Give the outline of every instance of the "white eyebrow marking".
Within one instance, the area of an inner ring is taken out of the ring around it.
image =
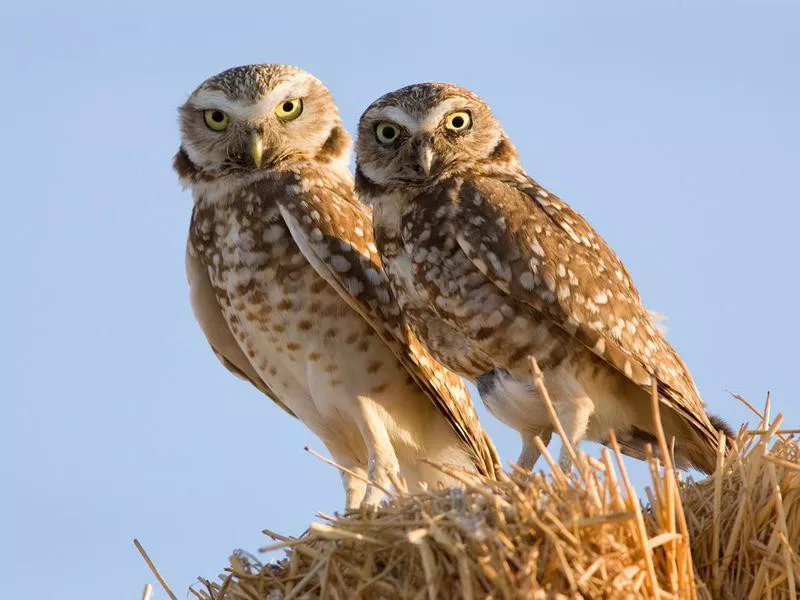
[[[369,117],[379,120],[389,120],[403,127],[413,134],[419,129],[419,124],[417,120],[413,118],[401,109],[395,106],[389,106],[373,110]]]
[[[420,119],[416,119],[398,107],[394,106],[389,106],[376,109],[369,114],[370,118],[378,120],[388,120],[404,127],[412,135],[420,131],[431,131],[438,127],[445,115],[459,109],[464,109],[468,101],[466,99],[458,97],[452,97],[441,102],[433,107]]]
[[[311,83],[310,76],[304,73],[298,73],[286,81],[280,83],[254,104],[245,105],[240,101],[232,100],[221,91],[204,89],[197,92],[196,96],[190,100],[191,105],[201,110],[218,109],[224,111],[230,116],[244,121],[259,120],[265,114],[272,111],[277,103],[286,99],[302,97],[308,94]]]
[[[427,130],[431,130],[437,127],[446,115],[458,109],[463,109],[467,103],[465,99],[458,97],[453,97],[447,99],[436,105],[432,109],[428,111],[421,123],[421,127]]]

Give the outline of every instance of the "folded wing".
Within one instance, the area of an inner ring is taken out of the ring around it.
[[[523,181],[492,178],[477,178],[468,182],[454,183],[459,213],[457,239],[462,250],[492,282],[516,300],[547,316],[617,371],[647,391],[656,383],[662,402],[676,411],[715,449],[717,438],[691,376],[676,352],[663,336],[642,303],[627,271],[617,256],[578,213],[530,179]]]
[[[480,425],[464,382],[437,362],[405,324],[380,261],[374,241],[371,215],[368,209],[354,199],[352,189],[344,183],[333,182],[310,189],[290,180],[279,202],[281,212],[295,241],[309,262],[377,332],[436,406],[471,453],[478,471],[494,478],[499,459],[495,449]]]

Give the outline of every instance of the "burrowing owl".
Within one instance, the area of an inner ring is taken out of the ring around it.
[[[330,93],[316,78],[297,68],[278,65],[254,65],[230,69],[203,82],[180,109],[181,146],[173,162],[182,182],[192,190],[194,202],[187,251],[187,268],[194,312],[214,351],[226,367],[253,384],[317,434],[340,465],[378,484],[367,488],[359,478],[343,475],[347,508],[378,502],[389,483],[388,472],[399,473],[414,487],[451,483],[439,471],[419,461],[422,457],[491,475],[497,458],[478,422],[463,382],[432,359],[404,324],[376,253],[369,210],[356,201],[347,165],[351,144]]]
[[[452,370],[476,382],[489,411],[522,434],[523,448],[519,463],[530,469],[538,456],[532,441],[536,434],[549,441],[553,427],[532,385],[527,356],[534,356],[541,367],[561,423],[573,444],[585,438],[605,443],[612,428],[629,454],[642,457],[645,444],[654,440],[649,394],[653,380],[658,384],[666,433],[678,441],[675,451],[680,460],[708,472],[713,469],[717,437],[715,426],[729,431],[722,422],[709,417],[687,368],[651,319],[620,259],[578,213],[532,180],[521,167],[516,150],[484,102],[468,90],[454,85],[429,83],[406,87],[376,100],[363,114],[358,131],[356,185],[362,201],[372,204],[378,250],[407,322],[435,357]]]

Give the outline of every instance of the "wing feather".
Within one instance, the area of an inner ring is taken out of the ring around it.
[[[310,188],[290,183],[285,194],[277,195],[280,210],[295,242],[312,265],[377,332],[436,406],[471,453],[478,471],[494,478],[499,460],[496,450],[480,425],[465,384],[461,378],[446,369],[432,357],[404,322],[374,244],[372,220],[369,210],[354,199],[352,188],[344,183],[328,182],[325,186]],[[302,181],[310,181],[312,177],[303,177]]]
[[[655,379],[663,403],[674,409],[715,447],[716,435],[688,370],[644,307],[627,271],[617,256],[578,213],[530,179],[505,181],[494,178],[477,178],[467,182],[453,182],[459,189],[453,190],[460,216],[457,240],[462,250],[491,281],[515,299],[543,313],[612,367],[648,392]]]

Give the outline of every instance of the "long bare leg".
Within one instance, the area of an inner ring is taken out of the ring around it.
[[[528,431],[521,433],[522,443],[522,449],[517,464],[522,468],[529,471],[532,470],[535,464],[539,460],[540,453],[534,442],[534,437],[539,436],[546,447],[549,444],[553,430],[549,428],[543,428],[541,429]]]
[[[393,447],[384,423],[379,414],[379,408],[371,399],[361,398],[360,403],[362,421],[359,425],[368,453],[368,474],[371,482],[368,486],[362,503],[375,507],[385,495],[385,491],[391,488],[390,472],[397,475],[399,468],[398,461]]]
[[[567,439],[562,441],[563,446],[559,456],[559,463],[562,469],[569,470],[571,462],[570,455],[566,448],[566,443],[571,444],[576,451],[580,442],[585,438],[588,427],[589,421],[594,411],[594,405],[588,397],[579,397],[554,407]]]
[[[345,493],[345,511],[358,509],[362,502],[365,495],[368,479],[363,453],[354,454],[351,449],[339,444],[331,443],[329,439],[326,444],[335,465],[341,468],[340,475]],[[318,456],[315,451],[310,451]],[[328,461],[323,456],[323,460]]]
[[[358,509],[365,497],[367,486],[367,474],[366,469],[360,466],[350,466],[349,469],[358,475],[364,478],[362,479],[344,472],[341,474],[345,491],[345,509],[348,511]]]

